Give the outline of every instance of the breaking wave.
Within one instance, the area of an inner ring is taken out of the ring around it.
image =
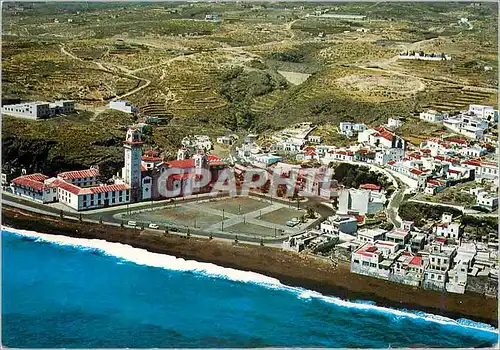
[[[277,279],[253,272],[223,267],[210,263],[206,263],[183,259],[168,255],[150,252],[146,250],[119,243],[108,242],[103,240],[76,238],[23,230],[2,226],[2,231],[17,235],[24,239],[36,242],[45,242],[61,246],[69,246],[96,254],[111,256],[120,260],[142,265],[183,272],[187,272],[245,283],[254,283],[270,289],[277,289],[289,292],[304,300],[318,300],[341,307],[350,308],[372,312],[388,316],[394,319],[409,318],[419,321],[437,323],[448,326],[460,327],[494,333],[498,333],[498,329],[490,325],[466,319],[455,320],[442,316],[416,311],[378,306],[374,302],[364,301],[349,301],[331,296],[326,296],[321,293],[299,287],[295,287],[284,285]]]

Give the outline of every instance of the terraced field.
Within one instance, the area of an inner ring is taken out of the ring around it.
[[[470,104],[495,104],[496,94],[492,93],[472,90],[460,87],[461,86],[449,86],[447,87],[442,87],[437,90],[440,97],[430,104],[423,107],[426,107],[440,111],[445,112],[467,109]]]
[[[331,4],[278,2],[260,7],[242,3],[138,4],[89,3],[84,6],[74,3],[69,7],[53,3],[32,3],[21,13],[8,4],[3,8],[2,77],[2,101],[52,100],[62,98],[75,99],[79,107],[102,113],[111,99],[124,98],[135,104],[144,115],[166,117],[168,124],[153,127],[151,141],[163,148],[172,158],[181,139],[187,132],[210,134],[262,132],[302,121],[319,122],[326,143],[345,144],[332,130],[340,121],[349,120],[375,125],[384,124],[389,116],[409,117],[426,108],[448,111],[465,108],[470,103],[496,105],[498,75],[497,52],[497,14],[495,5],[483,4],[479,9],[468,4],[352,3],[336,3],[334,11],[340,13],[367,13],[369,18],[363,22],[344,20],[318,20],[304,16],[320,9],[333,11]],[[87,117],[89,132],[75,120],[63,121],[75,139],[83,140],[90,145],[81,156],[64,150],[70,137],[60,130],[53,134],[62,139],[49,139],[58,146],[51,147],[50,160],[56,168],[58,162],[85,165],[101,159],[120,163],[122,156],[115,148],[108,154],[93,141],[105,144],[92,122],[121,134],[123,126],[102,124],[101,118],[108,112]],[[436,63],[399,61],[397,55],[406,49],[445,52],[453,57],[453,61]],[[402,135],[419,139],[440,131],[418,123],[418,128],[403,128]],[[287,81],[278,71],[312,74],[306,79]],[[456,26],[460,17],[468,17],[474,30]],[[218,13],[221,23],[204,22],[205,14]],[[3,134],[12,140],[20,134],[10,125]],[[16,146],[10,145],[12,161],[20,162],[14,153]],[[34,134],[30,130],[25,138],[30,145]],[[328,34],[323,38],[318,38],[319,31]],[[40,150],[40,159],[47,158]],[[484,88],[476,91],[471,86]]]

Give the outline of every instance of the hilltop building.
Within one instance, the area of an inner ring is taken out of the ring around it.
[[[75,108],[75,104],[73,100],[59,100],[52,103],[48,102],[31,102],[16,104],[2,106],[2,114],[5,114],[17,117],[35,120],[42,119],[54,116],[58,114],[68,114],[74,112]]]
[[[133,105],[128,101],[122,100],[118,100],[114,101],[111,101],[108,105],[110,109],[121,111],[130,114],[135,114],[137,111],[137,107]]]

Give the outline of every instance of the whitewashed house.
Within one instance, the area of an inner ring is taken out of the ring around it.
[[[443,121],[443,115],[438,112],[434,110],[429,110],[425,112],[421,112],[419,116],[420,119],[431,123],[439,123]]]
[[[443,213],[442,217],[441,222],[434,227],[433,231],[435,235],[439,237],[450,238],[457,240],[462,236],[463,232],[463,227],[457,222],[452,222],[452,215],[448,213]]]
[[[115,100],[117,101],[112,101],[108,104],[109,109],[121,111],[130,114],[136,113],[137,112],[137,108],[128,101],[122,100]]]
[[[444,246],[441,244],[435,244],[430,247],[429,258],[429,267],[425,270],[423,286],[426,289],[431,289],[440,291],[444,291],[446,283],[448,279],[448,272],[450,268],[452,260],[456,253],[456,247],[450,246]]]
[[[322,233],[338,234],[341,232],[347,234],[354,234],[357,230],[357,221],[354,217],[346,216],[330,216],[324,221],[320,224],[320,229]]]
[[[361,215],[370,214],[374,214],[383,210],[386,200],[387,200],[384,194],[380,192],[362,189],[345,189],[340,191],[339,190],[338,209],[337,213],[343,215],[350,214]]]

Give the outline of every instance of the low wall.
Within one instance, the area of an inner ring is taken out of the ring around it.
[[[494,279],[487,277],[468,276],[466,290],[472,292],[485,295],[498,296],[498,281]]]

